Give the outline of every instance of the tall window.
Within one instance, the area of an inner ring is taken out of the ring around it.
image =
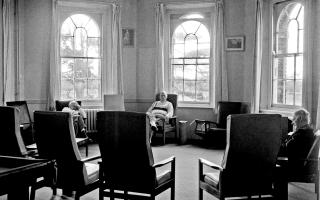
[[[209,30],[203,22],[205,19],[205,15],[195,14],[190,14],[180,16],[172,35],[171,52],[171,89],[173,92],[178,94],[180,102],[189,103],[206,104],[210,103],[210,76],[211,71],[210,68],[210,37]]]
[[[274,39],[272,59],[273,59],[272,74],[272,104],[275,106],[279,105],[294,106],[302,106],[302,90],[303,68],[304,24],[304,8],[302,4],[297,2],[283,2],[274,4],[273,11],[274,23]]]
[[[70,16],[62,23],[60,35],[60,77],[60,83],[61,87],[60,94],[61,99],[95,100],[101,100],[101,59],[102,61],[101,52],[101,36],[99,27],[95,21],[87,15],[81,14],[75,14]]]

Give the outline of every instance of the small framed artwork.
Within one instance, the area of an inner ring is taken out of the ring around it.
[[[122,31],[122,43],[124,47],[134,47],[134,29],[128,28],[123,28]]]
[[[235,37],[227,37],[226,40],[225,47],[227,51],[243,51],[244,49],[244,36],[239,36]]]

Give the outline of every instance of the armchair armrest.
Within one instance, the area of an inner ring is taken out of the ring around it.
[[[204,165],[214,169],[216,170],[223,171],[223,168],[221,166],[211,162],[205,159],[201,158],[199,158],[199,167],[200,165],[202,169]]]
[[[83,162],[88,162],[94,160],[100,159],[102,157],[99,155],[96,156],[88,157],[80,160]]]
[[[152,167],[155,168],[161,167],[169,163],[175,164],[175,156],[172,156],[166,159],[161,161],[154,164],[153,165]]]

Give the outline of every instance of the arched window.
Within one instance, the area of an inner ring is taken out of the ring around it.
[[[101,52],[101,36],[99,27],[95,21],[87,15],[81,14],[75,14],[68,17],[62,24],[60,34],[60,99],[67,99],[90,100],[97,100],[101,99],[101,59],[102,61]]]
[[[179,101],[187,103],[209,103],[210,101],[210,51],[210,36],[208,28],[202,23],[194,19],[192,20],[185,20],[177,26],[173,33],[171,51],[171,72],[172,78],[171,87],[173,92],[179,94]],[[187,16],[183,16],[184,19],[188,19],[191,17]]]
[[[303,61],[304,29],[304,6],[300,3],[296,2],[292,2],[285,5],[281,4],[275,5],[274,10],[274,15],[276,20],[274,36],[273,52],[272,83],[272,105],[302,106],[302,91],[303,69]]]

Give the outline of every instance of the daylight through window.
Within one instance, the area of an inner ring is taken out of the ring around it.
[[[60,82],[61,88],[60,99],[66,99],[91,100],[97,100],[101,99],[101,47],[101,36],[99,28],[95,21],[87,15],[81,14],[74,14],[66,19],[62,24],[60,35],[60,68],[61,73]]]

